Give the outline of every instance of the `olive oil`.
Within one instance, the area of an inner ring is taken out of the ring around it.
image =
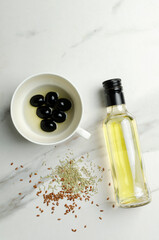
[[[103,123],[103,127],[106,144],[108,155],[110,162],[114,187],[115,196],[118,206],[123,207],[135,207],[139,206],[144,205],[150,202],[150,197],[146,182],[144,173],[139,141],[137,128],[135,119],[129,114],[126,108],[125,103],[124,97],[122,92],[121,81],[120,79],[113,79],[106,81],[103,83],[105,90],[107,102],[107,116]]]
[[[50,85],[43,85],[39,87],[32,90],[26,97],[23,104],[24,108],[24,120],[27,121],[27,126],[35,133],[39,135],[48,137],[49,136],[58,135],[65,131],[70,125],[72,121],[74,113],[74,108],[73,103],[68,93],[63,89],[59,87]],[[52,92],[50,91],[55,92],[58,94],[58,98],[65,98],[69,99],[72,103],[72,106],[70,110],[66,112],[66,119],[64,122],[60,123],[57,124],[57,129],[54,131],[49,133],[44,131],[40,128],[40,124],[42,119],[39,118],[36,113],[37,109],[36,107],[31,106],[30,101],[30,100],[32,97],[33,96],[39,94],[44,96],[45,97],[48,92]]]

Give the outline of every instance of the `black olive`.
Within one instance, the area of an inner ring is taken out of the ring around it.
[[[57,127],[55,122],[51,119],[44,119],[42,120],[40,125],[42,130],[46,132],[50,132],[55,131]]]
[[[44,103],[44,96],[40,95],[34,95],[30,100],[30,104],[35,107],[38,107],[43,105]]]
[[[62,98],[58,100],[57,101],[55,104],[55,109],[63,111],[67,111],[71,108],[72,104],[71,103],[68,99],[64,98]]]
[[[66,114],[63,112],[58,110],[54,110],[52,113],[52,116],[51,117],[55,122],[60,123],[64,122],[66,119]]]
[[[58,96],[56,92],[48,92],[45,97],[45,101],[46,105],[51,106],[49,107],[53,107],[55,104],[58,98]]]
[[[50,117],[52,113],[50,108],[46,106],[40,106],[42,107],[38,107],[36,113],[38,117],[43,119],[48,118]]]

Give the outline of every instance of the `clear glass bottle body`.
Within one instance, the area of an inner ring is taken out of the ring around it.
[[[103,123],[103,127],[107,150],[110,162],[114,187],[116,201],[118,206],[123,207],[135,207],[139,206],[144,205],[150,202],[151,200],[145,179],[142,160],[138,135],[135,119],[129,114],[124,103],[121,105],[117,105],[111,106],[107,108],[107,116]]]

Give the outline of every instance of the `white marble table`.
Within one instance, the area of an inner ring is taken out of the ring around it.
[[[159,112],[158,108],[159,98],[159,82],[158,78],[159,72],[159,2],[155,0],[138,0],[133,1],[115,0],[110,1],[106,0],[89,0],[85,1],[69,0],[65,1],[49,0],[45,1],[41,0],[28,1],[20,0],[0,0],[0,27],[1,31],[0,50],[0,163],[0,240],[57,239],[98,239],[103,240],[130,239],[159,240],[159,223],[159,178],[158,174],[159,168]],[[35,218],[36,212],[35,207],[41,200],[37,198],[33,189],[28,183],[28,172],[41,171],[41,163],[43,159],[54,167],[58,162],[58,155],[63,158],[69,147],[76,157],[89,152],[91,160],[101,165],[105,165],[105,148],[101,123],[107,113],[104,106],[101,81],[118,76],[123,79],[124,92],[128,108],[137,118],[148,182],[152,193],[152,202],[146,206],[134,209],[120,209],[111,207],[111,202],[105,201],[108,194],[107,180],[109,169],[106,170],[104,179],[100,186],[99,192],[96,197],[101,207],[104,211],[102,221],[99,222],[97,208],[92,206],[83,208],[80,213],[80,217],[75,224],[79,226],[79,230],[75,233],[70,231],[70,227],[74,220],[70,216],[59,223],[54,216],[47,213],[40,218]],[[76,86],[82,97],[84,108],[84,113],[81,126],[91,131],[92,135],[91,139],[87,141],[75,136],[66,143],[59,145],[55,148],[51,146],[41,146],[30,143],[19,135],[12,124],[9,111],[10,100],[15,89],[19,83],[28,76],[40,72],[51,72],[67,78]],[[16,173],[10,165],[11,161],[17,166],[21,164],[25,167]],[[88,226],[85,231],[81,226],[86,221]],[[24,179],[22,186],[18,181],[19,177]],[[23,197],[17,195],[18,191],[23,191]]]

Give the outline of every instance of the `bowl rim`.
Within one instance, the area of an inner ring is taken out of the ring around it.
[[[78,128],[80,124],[82,118],[83,112],[83,106],[82,102],[81,97],[76,87],[68,80],[64,77],[60,76],[60,75],[49,72],[43,72],[39,73],[31,75],[23,80],[16,88],[12,96],[10,104],[10,112],[12,121],[16,129],[20,134],[22,136],[29,141],[36,144],[41,145],[56,145],[64,142],[71,138],[74,135]],[[43,143],[36,141],[32,140],[32,139],[25,136],[17,126],[13,116],[13,103],[18,90],[19,90],[22,85],[26,82],[32,78],[39,76],[41,76],[42,75],[50,75],[61,78],[71,85],[76,91],[77,94],[81,104],[81,115],[77,126],[73,132],[70,135],[63,139],[54,143],[49,143],[43,142]]]

